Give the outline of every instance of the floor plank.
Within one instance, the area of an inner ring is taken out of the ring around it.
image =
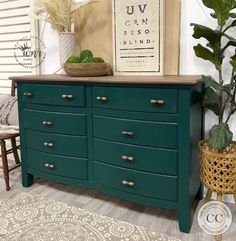
[[[11,172],[10,179],[11,190],[29,192],[33,194],[41,194],[46,196],[47,198],[65,202],[70,205],[85,209],[92,212],[97,212],[103,215],[131,223],[137,225],[145,227],[151,231],[159,232],[162,233],[179,238],[183,241],[197,241],[201,240],[208,241],[214,240],[214,237],[206,234],[199,228],[197,221],[197,211],[195,212],[192,228],[190,234],[181,233],[179,230],[176,212],[166,209],[153,208],[140,205],[127,201],[121,200],[117,198],[97,192],[93,190],[81,188],[77,186],[71,186],[59,184],[37,178],[35,180],[35,184],[28,188],[21,187],[21,173],[19,168]],[[223,240],[227,241],[231,241],[235,240],[236,232],[236,220],[233,218],[233,222],[229,230],[223,236]],[[0,195],[7,196],[15,195],[16,192],[5,192],[5,184],[2,171],[0,169]],[[236,217],[236,205],[228,204],[234,217]],[[203,205],[203,200],[198,205],[197,210]]]

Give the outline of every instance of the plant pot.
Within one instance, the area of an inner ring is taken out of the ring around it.
[[[221,153],[208,147],[208,140],[204,140],[199,142],[199,146],[201,161],[201,170],[200,177],[203,184],[209,189],[218,193],[225,194],[232,194],[236,192],[236,142],[232,142],[230,146],[222,153]]]
[[[59,43],[59,51],[60,63],[62,67],[64,63],[65,63],[68,58],[69,57],[74,54],[75,50],[75,33],[73,32],[60,32],[58,33]]]

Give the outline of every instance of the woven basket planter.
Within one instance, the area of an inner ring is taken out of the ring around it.
[[[236,193],[236,142],[232,142],[232,143],[223,153],[219,153],[215,150],[212,150],[207,143],[207,139],[199,142],[200,155],[201,159],[201,171],[200,175],[202,183],[208,188],[218,193],[225,194],[231,194]]]

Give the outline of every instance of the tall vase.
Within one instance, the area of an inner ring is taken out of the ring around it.
[[[75,50],[75,33],[73,32],[60,32],[58,33],[59,39],[59,51],[60,63],[62,67],[64,63],[65,63],[69,56],[73,55]]]

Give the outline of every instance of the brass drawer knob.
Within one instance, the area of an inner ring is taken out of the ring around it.
[[[152,104],[160,105],[164,105],[165,103],[166,102],[162,99],[151,99],[150,102]]]
[[[52,126],[52,122],[50,121],[44,121],[41,123],[45,126],[51,127]]]
[[[125,136],[134,136],[134,132],[128,131],[122,131],[121,134]]]
[[[107,102],[108,100],[108,98],[104,96],[98,96],[95,98],[99,101],[103,102]]]
[[[122,158],[123,160],[130,161],[134,161],[134,157],[133,156],[129,156],[123,155]]]
[[[28,97],[32,97],[32,93],[30,92],[24,92],[24,96]]]
[[[128,187],[134,187],[135,185],[135,183],[130,181],[123,180],[122,183],[124,185]]]
[[[74,98],[74,96],[69,94],[70,95],[64,94],[63,93],[62,98],[65,99],[70,100]]]
[[[46,167],[50,169],[54,169],[55,166],[52,164],[46,163],[45,166]]]
[[[55,146],[54,145],[53,143],[44,142],[44,146],[47,147],[51,148]]]

